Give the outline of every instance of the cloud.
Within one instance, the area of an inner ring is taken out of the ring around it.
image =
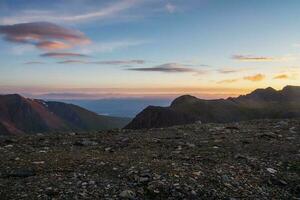
[[[44,62],[36,61],[28,61],[30,62],[26,62],[23,64],[29,65],[42,64],[46,64]]]
[[[147,61],[143,60],[117,60],[101,61],[91,61],[75,60],[67,60],[58,62],[60,64],[91,64],[108,65],[121,65],[138,64],[143,64]]]
[[[173,73],[179,73],[194,72],[201,73],[201,71],[190,68],[186,65],[185,65],[178,63],[168,63],[161,65],[152,67],[136,68],[128,68],[125,70],[136,71],[152,72],[156,72]]]
[[[227,68],[229,69],[222,69],[216,70],[220,73],[223,74],[227,74],[234,73],[242,71],[241,69],[231,69]]]
[[[72,48],[70,47],[72,46],[63,42],[57,41],[43,41],[38,43],[37,42],[36,46],[41,49],[48,50],[64,49]]]
[[[229,83],[234,83],[238,81],[240,79],[226,79],[228,80],[223,80],[216,83],[220,84]]]
[[[88,44],[90,41],[84,34],[78,31],[65,28],[52,23],[46,22],[34,22],[32,23],[25,23],[12,25],[8,25],[0,26],[0,34],[4,35],[4,39],[11,42],[28,44],[32,44],[41,49],[51,50],[56,49],[63,49],[68,48],[72,46],[83,44]]]
[[[51,53],[46,53],[39,55],[42,57],[48,57],[59,58],[74,57],[90,57],[84,54],[74,53],[67,52],[63,53],[57,52],[49,52]]]
[[[62,61],[56,62],[59,64],[89,64],[89,62],[88,61],[78,60],[64,60],[66,61]]]
[[[260,56],[242,55],[233,55],[232,58],[239,61],[252,62],[269,62],[274,61],[274,58],[270,57]]]
[[[15,16],[4,17],[0,19],[0,23],[4,25],[9,25],[19,23],[24,23],[38,21],[46,21],[63,23],[63,22],[67,23],[82,22],[98,19],[96,20],[101,20],[109,18],[113,18],[117,16],[121,13],[137,5],[140,2],[137,0],[122,0],[106,5],[100,5],[101,9],[96,10],[88,11],[84,13],[75,13],[69,10],[66,13],[66,10],[58,10],[54,11],[40,10],[37,11],[31,10],[24,11],[19,14]],[[76,5],[83,7],[86,5]]]
[[[233,54],[232,59],[237,60],[243,62],[285,62],[293,60],[297,59],[292,55],[290,55],[278,57],[258,56],[248,55],[234,55]]]
[[[176,11],[176,6],[174,4],[168,3],[165,5],[165,9],[168,11],[166,12],[173,13]]]
[[[242,79],[247,80],[255,82],[262,81],[264,78],[265,80],[265,75],[261,74],[257,74],[252,76],[247,76]]]
[[[289,76],[285,74],[281,74],[276,76],[272,79],[288,79],[289,77]]]
[[[138,64],[144,64],[145,62],[145,60],[112,60],[110,61],[103,61],[93,62],[91,63],[98,64],[113,65],[123,65]]]
[[[253,69],[248,67],[247,68],[243,67],[241,69],[241,67],[239,68],[225,68],[217,69],[216,71],[222,74],[226,74],[237,73],[247,71]]]

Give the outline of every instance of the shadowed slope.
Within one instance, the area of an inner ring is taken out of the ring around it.
[[[86,131],[93,130],[99,130],[123,127],[128,121],[127,119],[101,116],[89,111],[74,105],[56,102],[47,102],[42,100],[28,99],[16,94],[11,95],[0,95],[0,134],[18,134],[27,133],[48,132],[59,131],[82,130]]]

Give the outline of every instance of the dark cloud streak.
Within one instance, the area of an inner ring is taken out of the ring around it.
[[[64,52],[65,53],[55,52],[48,52],[50,53],[46,53],[39,55],[42,57],[47,57],[60,58],[75,57],[89,57],[88,55],[76,53]]]
[[[42,64],[46,64],[44,62],[36,61],[28,61],[30,62],[26,62],[23,64],[29,65]]]
[[[180,73],[195,72],[200,73],[201,71],[191,68],[187,67],[187,65],[176,63],[166,63],[161,65],[152,67],[134,68],[126,68],[126,70],[134,71],[151,72],[156,72],[173,73]]]

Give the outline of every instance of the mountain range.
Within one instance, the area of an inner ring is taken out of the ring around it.
[[[276,90],[270,87],[265,89],[258,89],[248,94],[233,98],[209,100],[199,99],[189,95],[184,95],[177,98],[168,107],[154,106],[148,106],[141,112],[130,122],[129,118],[114,117],[96,114],[79,106],[67,103],[27,98],[21,96],[17,94],[4,95],[0,95],[0,135],[27,134],[54,132],[85,131],[92,131],[105,130],[117,128],[134,129],[139,129],[156,128],[188,124],[197,122],[206,123],[212,122],[219,123],[233,122],[256,119],[277,118],[300,118],[300,86],[287,86],[280,90]]]
[[[199,99],[189,95],[180,96],[173,101],[169,107],[148,106],[133,119],[125,128],[128,129],[140,129],[166,127],[176,125],[188,124],[198,122],[205,122],[203,123],[211,122],[222,123],[256,119],[275,118],[296,118],[300,117],[300,86],[287,86],[280,90],[276,90],[270,87],[263,89],[257,89],[249,94],[233,98],[210,100]]]
[[[104,130],[124,127],[129,122],[128,118],[109,117],[97,114],[72,104],[34,99],[25,98],[17,94],[13,94],[9,95],[0,95],[0,135],[9,135],[14,134],[51,132],[58,131],[62,132],[65,131],[83,131]]]

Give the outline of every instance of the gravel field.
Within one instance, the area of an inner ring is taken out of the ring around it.
[[[0,137],[0,199],[101,199],[226,199],[230,200],[239,199],[300,199],[300,120],[258,120],[237,123],[223,124],[195,124],[158,129],[140,130],[116,130],[94,133],[43,134],[7,137]]]

